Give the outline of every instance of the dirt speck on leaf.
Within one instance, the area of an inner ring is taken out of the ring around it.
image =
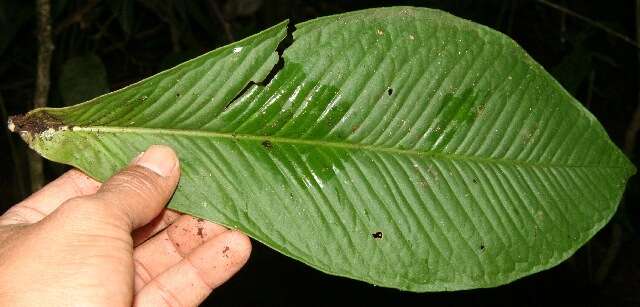
[[[273,147],[272,143],[268,140],[266,140],[261,143],[261,145],[266,149],[271,149]]]
[[[379,231],[374,233],[373,232],[372,237],[375,239],[382,239],[383,237],[383,233]]]

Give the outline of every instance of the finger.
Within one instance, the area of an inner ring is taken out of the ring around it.
[[[175,211],[169,209],[165,209],[148,224],[142,227],[135,230],[132,234],[133,242],[134,246],[137,246],[143,243],[148,239],[166,228],[178,219],[182,215]]]
[[[99,188],[101,183],[89,177],[78,170],[72,169],[48,184],[44,187],[21,202],[9,209],[2,217],[0,224],[34,223],[39,221],[57,208],[64,202],[72,198],[91,194],[95,193]]]
[[[161,212],[173,193],[178,182],[179,176],[179,164],[175,152],[169,147],[161,145],[152,145],[140,156],[134,160],[132,164],[119,172],[105,182],[95,194],[87,197],[91,198],[92,202],[101,205],[106,218],[112,218],[113,223],[119,223],[131,231],[148,223]]]
[[[168,228],[156,235],[134,250],[135,276],[135,292],[139,291],[140,289],[154,278],[169,268],[178,263],[187,255],[205,242],[226,231],[225,227],[186,215],[183,215],[174,223]]]
[[[233,276],[247,262],[251,249],[251,244],[249,238],[240,232],[228,230],[197,248],[184,259],[154,279],[138,293],[134,299],[134,306],[196,306],[200,303],[216,288]]]

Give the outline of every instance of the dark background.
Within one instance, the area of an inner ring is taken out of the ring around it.
[[[441,1],[342,1],[258,0],[146,1],[53,0],[52,7],[55,51],[52,58],[49,106],[60,106],[75,103],[108,91],[117,89],[193,57],[266,28],[288,17],[294,23],[321,16],[365,8],[400,4],[438,8],[491,27],[511,36],[553,75],[600,120],[615,143],[622,148],[629,147],[625,137],[638,101],[639,48],[636,43],[636,10],[634,1],[615,0],[603,1],[559,0],[537,1],[531,0]],[[349,305],[436,305],[440,306],[517,305],[640,306],[640,245],[638,226],[640,219],[638,178],[630,180],[624,201],[613,221],[571,258],[555,268],[522,279],[501,287],[457,292],[416,294],[376,287],[360,282],[326,275],[281,255],[255,242],[253,255],[248,264],[235,278],[214,292],[205,304],[224,306]],[[7,114],[23,113],[31,109],[34,94],[38,45],[34,1],[0,0],[0,93],[1,121],[6,124]],[[0,136],[0,213],[29,194],[30,184],[25,145],[14,135],[9,135],[5,124]],[[50,180],[60,175],[67,167],[46,162],[44,175]],[[638,165],[637,150],[630,157]],[[604,265],[605,259],[613,260],[610,266]],[[568,9],[553,7],[549,2]]]

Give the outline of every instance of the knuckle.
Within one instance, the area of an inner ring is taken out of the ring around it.
[[[61,216],[63,220],[71,222],[72,221],[83,221],[99,219],[106,216],[110,216],[112,213],[110,208],[104,205],[104,201],[94,196],[83,196],[70,199],[61,204],[59,208],[56,210],[57,216]]]
[[[75,231],[79,231],[91,233],[97,229],[102,229],[104,233],[116,233],[124,230],[127,234],[129,233],[127,221],[131,219],[126,213],[121,210],[114,210],[109,201],[97,195],[83,196],[70,199],[63,203],[56,211],[54,215],[54,221],[69,225],[70,229],[75,229]]]
[[[102,206],[97,205],[97,201],[92,197],[88,197],[82,196],[80,197],[75,197],[63,202],[57,210],[60,214],[67,215],[75,215],[84,213],[93,214],[94,209]]]

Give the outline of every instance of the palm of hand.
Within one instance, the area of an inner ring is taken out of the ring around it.
[[[247,260],[251,249],[250,241],[245,235],[205,221],[163,209],[174,190],[179,176],[178,162],[172,150],[163,146],[152,146],[145,153],[134,160],[131,165],[101,185],[78,171],[70,171],[11,209],[0,218],[0,305],[15,306],[24,305],[143,306],[195,306],[205,299],[212,290],[227,280],[241,268]]]

